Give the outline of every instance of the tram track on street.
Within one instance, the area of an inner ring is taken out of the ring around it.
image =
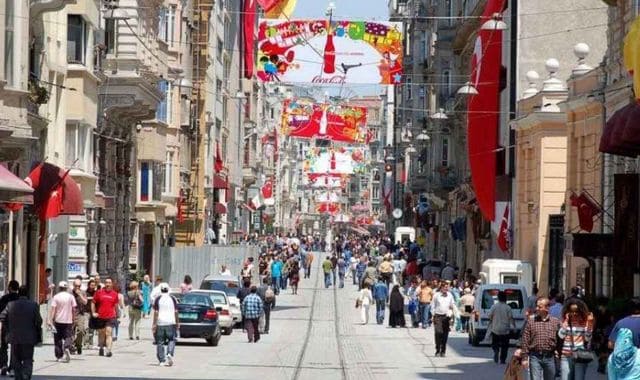
[[[317,296],[321,288],[320,283],[322,277],[321,272],[321,266],[316,264],[316,278],[312,295],[312,302],[307,323],[307,328],[304,339],[302,348],[297,359],[292,379],[297,380],[301,379],[302,370],[310,367],[303,365],[306,357],[311,339],[314,317],[316,306],[319,300]],[[334,323],[335,337],[338,350],[339,360],[339,365],[342,379],[347,380],[347,371],[345,365],[344,353],[339,338],[339,328],[337,291],[337,287],[334,287],[333,291],[334,313]],[[325,370],[335,370],[335,367],[326,367]],[[319,259],[317,263],[321,263]]]

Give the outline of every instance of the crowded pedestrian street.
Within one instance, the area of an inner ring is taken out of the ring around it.
[[[375,323],[375,310],[370,310],[372,317],[367,325],[361,325],[359,310],[354,308],[358,292],[348,277],[344,288],[324,288],[320,263],[312,269],[310,278],[302,281],[297,295],[292,295],[290,290],[282,291],[277,298],[277,307],[272,311],[270,333],[263,336],[258,344],[247,343],[246,335],[238,328],[229,336],[224,336],[217,347],[210,347],[203,340],[178,338],[173,367],[160,367],[155,356],[155,347],[152,343],[150,318],[142,321],[142,335],[139,341],[127,340],[126,327],[129,321],[124,318],[120,330],[120,338],[114,343],[113,358],[99,357],[97,350],[88,350],[80,356],[72,356],[70,363],[57,363],[54,356],[51,335],[45,338],[45,344],[35,350],[34,379],[226,379],[418,379],[455,380],[473,375],[474,380],[502,380],[506,366],[492,362],[492,351],[489,346],[471,347],[466,334],[451,332],[447,357],[435,357],[433,328],[389,328],[387,321],[380,326]],[[598,375],[592,364],[587,379],[605,379],[605,375]]]

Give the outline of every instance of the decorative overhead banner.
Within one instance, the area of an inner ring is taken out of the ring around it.
[[[324,203],[328,202],[333,203],[337,203],[341,200],[340,199],[339,195],[334,192],[326,191],[320,193],[316,195],[315,200],[315,202],[320,203]]]
[[[265,12],[267,18],[274,19],[278,19],[283,18],[288,19],[291,15],[296,6],[297,0],[258,0],[261,6]]]
[[[263,81],[268,82],[275,81],[292,83],[341,84],[363,83],[388,85],[402,83],[403,35],[402,23],[392,22],[333,21],[330,28],[328,20],[303,20],[285,21],[264,19],[260,21],[258,34],[257,77]]]
[[[303,165],[303,172],[314,174],[345,174],[364,173],[366,166],[366,150],[363,148],[345,147],[335,148],[319,148],[317,147],[308,149]]]
[[[313,174],[309,174],[303,177],[303,185],[318,189],[322,188],[331,189],[344,188],[344,184],[346,183],[346,179],[347,175],[339,175]]]
[[[325,202],[323,203],[317,203],[316,206],[316,211],[319,213],[326,213],[334,215],[339,212],[341,211],[341,205],[338,203]]]
[[[303,99],[296,100],[284,100],[281,124],[283,134],[301,138],[322,138],[339,142],[357,143],[368,144],[373,136],[373,132],[366,127],[367,117],[367,111],[366,107],[350,106],[337,106],[326,103],[322,104]]]

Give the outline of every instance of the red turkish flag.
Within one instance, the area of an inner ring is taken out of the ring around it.
[[[224,167],[224,165],[221,154],[220,150],[220,146],[219,143],[216,143],[216,154],[214,166],[215,172],[218,173],[222,171]]]
[[[267,180],[261,189],[261,192],[264,199],[269,199],[273,197],[273,184],[271,180]]]
[[[508,252],[510,247],[510,213],[509,206],[507,203],[504,213],[500,227],[499,233],[497,237],[497,243],[500,249],[504,252]]]
[[[572,206],[577,207],[577,210],[580,228],[585,231],[590,232],[593,230],[594,221],[593,218],[598,215],[601,211],[600,207],[593,202],[585,193],[581,193],[579,197],[574,194],[570,195],[570,201]]]
[[[254,49],[255,43],[256,21],[256,0],[244,0],[243,19],[244,52],[244,77],[247,79],[252,79],[254,72]]]

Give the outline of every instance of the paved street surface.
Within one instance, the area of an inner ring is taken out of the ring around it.
[[[376,325],[373,308],[369,326],[359,324],[359,311],[354,307],[358,289],[348,283],[344,289],[324,289],[322,277],[318,275],[318,267],[310,280],[302,280],[298,296],[291,295],[289,290],[277,298],[277,307],[272,314],[271,334],[263,336],[258,344],[250,344],[240,329],[236,329],[231,336],[223,336],[218,348],[207,346],[203,340],[182,339],[176,349],[175,365],[171,367],[159,367],[155,355],[155,348],[152,344],[149,319],[144,320],[144,331],[140,341],[129,341],[126,326],[121,327],[113,358],[99,357],[97,351],[91,350],[80,356],[72,356],[72,362],[67,364],[55,362],[51,341],[36,350],[35,378],[42,379],[312,379],[420,379],[454,380],[471,375],[474,380],[491,380],[502,379],[505,366],[493,363],[491,349],[487,347],[470,347],[465,335],[452,333],[446,358],[434,358],[433,329],[392,329],[384,325]],[[593,363],[587,378],[599,380],[606,377],[597,375]]]

